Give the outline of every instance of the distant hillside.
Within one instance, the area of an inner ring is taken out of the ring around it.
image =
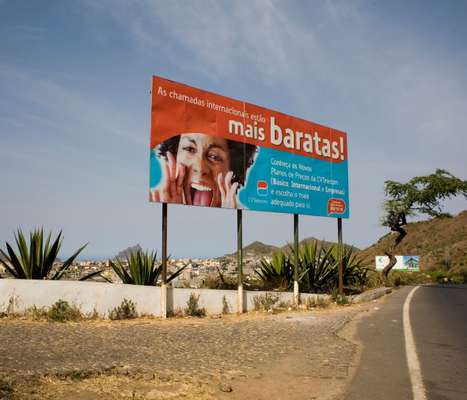
[[[420,256],[420,265],[422,270],[443,269],[467,269],[467,210],[452,218],[439,218],[408,224],[406,228],[408,233],[396,251],[397,255],[416,255]],[[364,250],[360,253],[364,258],[368,265],[374,266],[375,255],[384,255],[384,250],[395,236],[395,232],[382,237],[377,243]]]
[[[243,256],[246,258],[257,258],[259,259],[263,257],[268,257],[272,255],[274,251],[280,250],[278,249],[280,248],[272,245],[265,244],[259,241],[255,241],[250,244],[244,247],[243,248]],[[232,257],[232,258],[236,257],[236,252],[229,254],[227,254],[223,257]]]
[[[306,243],[312,245],[316,242],[318,242],[318,245],[323,246],[326,248],[335,244],[337,244],[336,242],[332,242],[318,239],[313,237],[309,237],[300,241],[299,244],[300,246],[305,244]],[[355,251],[361,250],[354,246],[344,243],[345,248],[351,248]],[[291,242],[286,245],[282,247],[282,250],[287,250],[294,244]]]
[[[123,260],[129,257],[131,253],[138,251],[142,251],[142,249],[140,245],[138,244],[134,246],[131,246],[119,252],[116,257],[117,258],[121,260]]]
[[[281,247],[266,244],[256,241],[243,248],[243,254],[244,258],[258,259],[258,260],[264,257],[271,257],[274,252],[280,250],[289,251],[289,243]],[[327,247],[335,243],[332,242],[324,241],[311,237],[302,240],[298,244],[302,245],[305,243],[309,243],[311,244],[317,241],[319,245],[322,244]],[[235,258],[236,256],[236,252],[228,254],[222,257]],[[347,247],[351,247],[356,250],[360,250],[352,246],[344,244]],[[294,245],[291,242],[290,245]]]

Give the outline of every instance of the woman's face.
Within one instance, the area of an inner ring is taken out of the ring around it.
[[[220,192],[217,183],[217,178],[220,172],[224,177],[230,169],[230,155],[226,140],[222,138],[199,133],[187,133],[181,135],[177,153],[176,161],[188,167],[188,173],[185,179],[185,193],[190,192],[192,205],[215,206],[220,206],[221,202]]]

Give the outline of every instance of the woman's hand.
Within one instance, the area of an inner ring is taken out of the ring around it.
[[[162,165],[163,178],[161,183],[155,190],[150,193],[151,200],[157,202],[176,203],[183,204],[183,186],[186,173],[186,166],[180,163],[176,163],[173,153],[167,152],[167,161],[163,162]]]
[[[232,183],[233,172],[229,171],[224,178],[222,173],[219,173],[217,177],[217,183],[220,191],[221,197],[221,208],[237,208],[236,192],[239,185],[238,182]]]

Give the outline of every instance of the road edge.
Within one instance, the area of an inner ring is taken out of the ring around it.
[[[417,351],[410,320],[410,303],[415,293],[419,288],[421,286],[416,286],[411,290],[406,299],[403,306],[403,322],[405,346],[407,363],[412,389],[413,400],[426,400],[426,390],[423,381],[420,364],[418,357]]]

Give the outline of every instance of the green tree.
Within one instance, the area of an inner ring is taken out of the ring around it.
[[[382,219],[382,225],[388,227],[392,231],[397,233],[395,239],[385,253],[389,258],[389,262],[383,270],[383,275],[387,279],[389,273],[396,263],[395,250],[408,233],[404,228],[409,217],[424,214],[434,218],[443,218],[450,217],[450,214],[443,212],[442,205],[442,201],[458,195],[462,195],[467,199],[467,181],[456,177],[450,173],[441,169],[437,169],[433,174],[422,176],[418,176],[411,179],[406,183],[401,183],[389,180],[385,182],[385,189],[386,199],[383,204],[385,213]]]

